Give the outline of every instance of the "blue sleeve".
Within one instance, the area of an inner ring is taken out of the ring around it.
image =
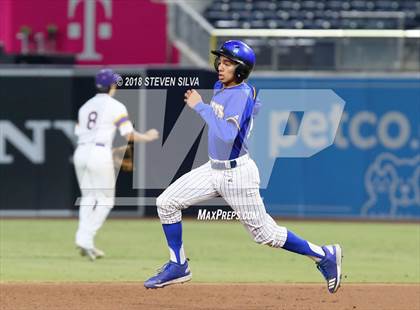
[[[200,101],[194,108],[195,111],[198,112],[207,124],[215,133],[220,139],[227,143],[230,143],[234,141],[238,133],[238,129],[235,123],[221,118],[218,118],[214,112],[211,106]]]

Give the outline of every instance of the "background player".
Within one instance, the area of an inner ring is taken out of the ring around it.
[[[247,140],[251,130],[253,119],[259,107],[255,89],[244,82],[255,65],[255,55],[252,49],[241,41],[232,40],[224,43],[219,50],[211,52],[216,55],[215,66],[219,78],[214,87],[214,94],[210,104],[205,104],[197,91],[191,89],[185,93],[185,102],[200,115],[209,127],[208,140],[210,161],[184,175],[167,188],[157,199],[158,212],[168,244],[171,260],[161,268],[158,273],[145,282],[145,288],[156,288],[175,283],[185,282],[191,279],[192,275],[187,262],[182,241],[182,233],[181,210],[197,203],[219,195],[223,197],[239,216],[242,223],[256,242],[307,256],[314,260],[326,280],[329,292],[335,293],[340,286],[341,274],[341,249],[340,245],[317,246],[299,237],[284,227],[278,226],[269,214],[267,214],[259,192],[259,172],[253,160],[249,157],[247,149]],[[253,214],[252,218],[241,216],[241,214]]]
[[[78,145],[74,154],[74,162],[78,181],[82,195],[79,213],[79,224],[76,236],[76,244],[82,255],[86,255],[91,260],[104,256],[103,252],[95,247],[94,238],[97,232],[103,224],[114,204],[115,186],[115,175],[112,154],[112,144],[116,129],[129,141],[140,142],[148,142],[158,139],[159,133],[153,128],[143,134],[135,131],[129,119],[126,107],[113,97],[116,91],[116,82],[121,77],[110,69],[103,69],[96,74],[96,82],[97,94],[83,105],[78,112],[78,123],[75,130],[78,137]]]

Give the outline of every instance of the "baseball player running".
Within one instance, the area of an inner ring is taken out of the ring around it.
[[[126,107],[113,97],[116,91],[116,84],[120,76],[109,69],[103,69],[96,74],[96,82],[97,94],[86,102],[78,111],[78,123],[75,128],[75,132],[78,138],[77,147],[74,154],[74,161],[77,178],[82,195],[79,212],[79,224],[76,236],[76,245],[80,250],[81,255],[87,256],[91,261],[104,256],[104,252],[96,248],[94,244],[94,238],[97,232],[103,224],[114,204],[115,182],[114,164],[112,154],[112,144],[116,129],[129,141],[138,142],[149,142],[157,139],[159,135],[155,129],[151,129],[143,134],[135,131],[129,119]]]
[[[220,49],[211,52],[216,55],[215,66],[219,80],[215,85],[213,97],[210,104],[205,104],[196,89],[185,92],[185,102],[201,116],[208,126],[208,148],[210,161],[184,175],[168,187],[157,199],[157,209],[169,247],[170,259],[156,274],[144,283],[146,288],[158,288],[171,284],[189,281],[192,277],[183,247],[182,234],[181,210],[199,202],[221,195],[238,215],[241,222],[256,242],[276,248],[280,248],[309,257],[316,262],[317,267],[325,278],[330,293],[335,293],[340,286],[342,253],[340,245],[318,246],[301,238],[286,228],[278,225],[266,211],[259,192],[259,172],[247,149],[247,141],[252,128],[252,123],[260,105],[254,88],[244,81],[249,75],[255,64],[255,55],[252,49],[242,41],[232,40],[224,43]],[[241,214],[252,214],[253,216],[241,216]]]

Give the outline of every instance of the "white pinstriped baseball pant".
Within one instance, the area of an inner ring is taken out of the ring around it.
[[[250,214],[253,216],[245,216],[238,218],[252,236],[255,242],[278,248],[283,246],[287,237],[287,228],[278,226],[271,216],[267,213],[259,192],[259,185],[260,181],[258,169],[254,161],[246,156],[245,162],[232,169],[220,170],[211,168],[210,161],[182,176],[167,188],[157,199],[157,210],[162,224],[171,224],[181,221],[182,217],[182,210],[190,206],[215,197],[222,196],[225,200],[237,214]]]

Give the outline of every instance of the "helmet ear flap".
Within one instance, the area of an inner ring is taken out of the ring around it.
[[[249,71],[246,66],[242,64],[238,64],[235,70],[235,75],[237,82],[241,82],[247,78],[249,74]]]

